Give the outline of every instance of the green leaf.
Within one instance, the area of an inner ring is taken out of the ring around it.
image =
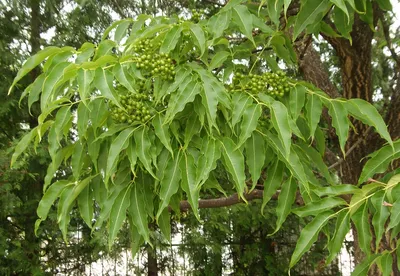
[[[380,8],[385,11],[389,11],[393,10],[392,4],[391,4],[390,0],[377,0],[377,2]]]
[[[40,76],[36,78],[31,87],[28,98],[28,108],[30,113],[30,109],[33,103],[39,100],[40,92],[41,94],[42,90],[43,83],[45,79],[45,74],[41,74]]]
[[[211,171],[215,169],[217,165],[217,160],[220,158],[221,154],[219,143],[217,143],[215,139],[208,139],[204,138],[200,151],[205,157],[199,159],[197,165],[197,170],[196,174],[197,184],[199,187],[208,180]]]
[[[337,218],[336,224],[335,227],[335,232],[333,238],[328,242],[329,255],[327,258],[326,263],[327,265],[332,262],[337,255],[340,251],[344,241],[345,237],[350,230],[350,213],[345,210],[340,212]]]
[[[269,17],[274,24],[278,27],[280,23],[280,16],[282,9],[283,4],[283,0],[267,0],[267,9]]]
[[[58,143],[62,138],[61,136],[64,135],[68,134],[70,127],[71,126],[67,123],[72,120],[72,118],[70,110],[71,106],[62,106],[58,111],[56,115],[55,122],[55,132]]]
[[[131,141],[129,143],[126,154],[127,154],[130,163],[131,171],[135,176],[136,172],[135,168],[137,161],[137,157],[135,144],[132,138],[131,137]]]
[[[16,83],[20,80],[27,74],[42,62],[48,57],[62,51],[63,50],[57,47],[50,46],[45,48],[29,58],[27,60],[22,66],[15,77],[11,86],[9,89],[8,94],[10,94],[12,90]]]
[[[387,206],[384,205],[386,192],[382,190],[374,194],[371,198],[371,202],[375,210],[373,214],[372,220],[372,224],[374,228],[375,234],[375,245],[378,250],[379,246],[382,236],[385,230],[385,225],[388,218],[390,214]]]
[[[161,114],[157,114],[154,118],[152,122],[152,124],[154,128],[156,136],[159,138],[162,143],[170,152],[173,157],[173,153],[170,142],[170,136],[169,129],[167,125],[163,125],[164,118],[163,117]]]
[[[290,177],[282,185],[281,191],[278,197],[278,201],[276,209],[277,216],[276,227],[273,233],[269,234],[269,236],[273,235],[274,234],[279,230],[289,214],[290,214],[291,209],[296,197],[296,193],[297,187],[295,180],[291,177]]]
[[[393,148],[389,145],[384,146],[372,154],[370,159],[366,163],[362,171],[359,179],[358,184],[365,182],[370,178],[374,176],[374,174],[379,173],[384,173],[388,167],[391,161],[400,158],[400,140],[396,140],[398,141],[393,142]]]
[[[393,203],[393,202],[397,201],[400,197],[400,185],[398,185],[400,182],[400,173],[399,175],[400,169],[396,169],[385,175],[385,177],[380,181],[384,182],[387,181],[387,192],[386,196],[388,201]],[[386,180],[390,177],[389,181]]]
[[[348,19],[349,20],[350,16],[349,18],[349,13],[347,8],[345,0],[330,0],[331,4],[332,3],[339,8],[344,12]]]
[[[127,89],[131,92],[135,92],[136,91],[133,87],[133,79],[126,70],[128,69],[119,63],[116,63],[113,69],[113,73],[115,77],[118,81],[121,84]]]
[[[89,112],[90,112],[87,106],[85,106],[83,102],[78,104],[77,113],[77,127],[79,139],[81,139],[84,137],[86,137],[87,128],[89,119]]]
[[[309,215],[314,215],[314,216],[325,211],[332,209],[335,207],[343,205],[347,205],[347,203],[344,199],[335,197],[328,197],[315,201],[305,205],[305,206],[294,209],[291,211],[300,217],[311,216]]]
[[[127,31],[129,27],[132,22],[132,19],[128,19],[123,19],[121,23],[120,23],[116,29],[114,36],[114,40],[119,44],[122,39],[126,36],[127,32]]]
[[[289,101],[290,111],[291,115],[294,120],[297,120],[305,103],[305,99],[306,91],[305,87],[300,85],[298,85],[291,89],[289,96]]]
[[[177,113],[183,110],[186,104],[194,101],[196,95],[200,93],[200,87],[199,83],[193,80],[189,79],[188,78],[188,82],[179,87],[177,93],[171,95],[171,99],[170,99],[165,119],[166,123],[172,121]]]
[[[320,120],[320,119],[322,112],[322,103],[320,99],[320,97],[315,94],[309,94],[307,98],[306,109],[306,118],[309,124],[310,130],[310,137],[313,137],[314,135],[315,130]]]
[[[92,190],[90,186],[86,186],[79,195],[77,199],[78,206],[79,210],[79,212],[81,216],[89,228],[92,228],[92,223],[94,211],[93,203]]]
[[[164,38],[160,48],[160,52],[163,53],[168,53],[175,49],[177,43],[181,35],[182,29],[183,29],[181,25],[178,25],[174,26],[169,30]]]
[[[131,32],[131,34],[126,43],[132,45],[136,43],[137,41],[153,36],[154,34],[162,32],[165,29],[169,28],[171,26],[168,24],[157,23],[159,24],[154,24],[146,27],[143,31],[144,32]],[[136,27],[135,24],[134,23],[133,28],[135,27],[139,30],[147,19],[151,18],[151,16],[146,15],[142,15],[145,16],[141,18]],[[130,49],[126,50],[129,51]]]
[[[130,202],[131,186],[128,186],[121,191],[115,200],[110,212],[109,229],[109,234],[108,238],[109,250],[111,250],[111,245],[112,247],[113,242],[122,226],[123,222],[125,221],[126,215],[126,211],[130,204]]]
[[[351,214],[354,214],[359,208],[363,203],[367,201],[370,195],[378,189],[383,187],[384,184],[376,183],[365,184],[360,190],[354,192],[354,193],[350,201],[350,208]]]
[[[262,168],[264,164],[265,160],[265,144],[262,135],[257,132],[253,132],[252,136],[247,140],[245,144],[246,156],[246,163],[249,169],[252,181],[252,186],[251,190],[254,189],[261,175]]]
[[[202,98],[202,103],[205,108],[206,108],[208,120],[209,120],[210,126],[215,125],[215,123],[217,112],[218,98],[218,94],[209,79],[205,78],[203,78],[203,89],[200,90],[200,94]]]
[[[180,167],[182,178],[181,185],[182,189],[186,194],[188,198],[188,201],[191,206],[195,216],[200,222],[200,218],[198,208],[199,193],[200,191],[199,187],[196,184],[196,168],[194,159],[192,155],[184,153],[180,161]]]
[[[227,58],[231,55],[231,53],[226,51],[218,51],[213,57],[208,68],[210,69],[208,70],[212,70],[216,68],[217,68],[222,65]]]
[[[295,178],[297,178],[302,185],[309,191],[308,184],[308,179],[305,173],[304,168],[296,152],[292,149],[288,158],[285,156],[285,152],[281,143],[277,136],[266,130],[266,135],[264,136],[267,140],[272,149],[276,152],[282,162],[284,162],[287,167],[291,172]]]
[[[107,168],[105,174],[105,183],[107,184],[108,181],[114,170],[117,165],[120,153],[125,149],[128,147],[130,138],[135,130],[132,128],[128,128],[121,132],[111,144],[107,160]]]
[[[349,119],[347,116],[347,111],[343,104],[341,102],[333,100],[329,103],[328,108],[329,115],[332,117],[332,124],[336,131],[336,135],[338,136],[339,140],[340,149],[342,150],[343,156],[345,156],[345,149],[347,138],[349,135],[349,123],[350,125]]]
[[[146,211],[145,207],[146,203],[145,200],[146,198],[144,192],[144,187],[138,183],[133,183],[131,190],[130,196],[130,200],[129,213],[140,234],[144,239],[147,243],[151,244],[150,239],[148,225],[148,220]]]
[[[349,40],[350,44],[352,41],[351,33],[354,22],[354,11],[353,11],[349,14],[345,14],[342,10],[337,7],[334,8],[333,16],[333,20],[336,28],[343,37]]]
[[[389,224],[387,228],[387,231],[393,228],[399,224],[400,224],[400,198],[398,198],[393,204],[393,205],[390,211],[390,220]]]
[[[309,250],[316,240],[317,242],[318,235],[322,228],[325,226],[332,216],[332,211],[327,211],[318,215],[308,224],[304,228],[301,232],[294,251],[291,258],[289,266],[291,268],[300,260],[301,256]]]
[[[71,47],[66,46],[61,48],[59,53],[49,56],[49,57],[43,65],[42,70],[43,68],[43,72],[47,73],[51,71],[53,69],[55,65],[59,64],[59,63],[68,61],[73,54],[74,54],[75,50]]]
[[[139,159],[144,166],[147,171],[156,179],[158,179],[153,171],[151,164],[151,160],[150,149],[152,145],[149,138],[148,131],[148,126],[144,126],[134,132],[134,137],[136,145],[136,152]]]
[[[230,138],[224,137],[221,143],[221,147],[225,166],[231,175],[233,179],[235,184],[236,190],[241,198],[246,202],[246,201],[243,195],[245,188],[245,184],[246,176],[245,178],[244,158],[242,153]]]
[[[179,169],[180,157],[180,153],[179,151],[174,160],[170,159],[167,163],[167,166],[163,174],[163,177],[160,182],[160,192],[159,196],[161,201],[157,214],[156,218],[158,219],[164,209],[168,206],[172,195],[173,195],[178,191],[179,185],[181,178],[181,174]]]
[[[79,50],[78,49],[76,60],[75,58],[75,63],[78,64],[82,64],[80,63],[86,62],[91,58],[95,50],[95,46],[93,43],[85,42]]]
[[[206,40],[204,32],[200,25],[196,24],[190,24],[190,30],[193,35],[193,39],[196,46],[199,48],[200,52],[200,56],[202,56],[204,54],[206,46]]]
[[[67,227],[69,223],[70,217],[70,212],[73,206],[75,200],[81,192],[90,182],[95,176],[89,176],[83,180],[75,182],[73,186],[70,186],[62,192],[61,197],[59,203],[57,214],[57,221],[60,225],[60,228],[63,234],[64,240],[66,240],[67,231]]]
[[[301,4],[301,8],[298,14],[294,25],[293,36],[293,42],[306,27],[320,20],[328,10],[331,5],[330,0],[306,0],[302,6]]]
[[[84,151],[84,146],[81,142],[80,140],[79,140],[74,143],[74,150],[71,159],[71,166],[73,175],[76,180],[78,180],[80,176],[80,174],[82,170],[84,159],[84,157],[86,153],[86,151]]]
[[[97,68],[95,72],[94,80],[94,84],[100,91],[103,96],[111,101],[118,106],[123,109],[118,100],[118,95],[113,86],[113,82],[114,80],[113,75],[109,70],[101,68]]]
[[[237,25],[239,29],[253,44],[255,47],[255,44],[252,33],[253,25],[251,13],[249,11],[246,6],[242,5],[237,5],[239,6],[235,6],[232,10],[232,16],[233,22]]]
[[[320,197],[325,196],[335,196],[339,195],[352,194],[360,190],[360,189],[353,185],[349,184],[341,184],[339,185],[323,187],[317,187],[319,188],[313,190],[314,193]]]
[[[90,92],[91,84],[94,78],[94,72],[90,70],[80,69],[79,68],[77,77],[79,90],[78,88],[80,98],[85,105],[87,105],[86,101],[87,101],[88,96],[90,96]]]
[[[222,11],[226,11],[238,6],[239,5],[245,2],[247,0],[231,0],[227,2],[225,6],[220,10]]]
[[[164,209],[164,210],[161,214],[158,220],[158,225],[161,231],[161,232],[167,241],[171,242],[171,226],[170,213],[168,209]]]
[[[209,19],[208,24],[208,28],[210,32],[212,32],[214,40],[215,39],[219,38],[223,35],[224,31],[229,25],[231,18],[231,11],[229,10],[227,11],[218,13]]]
[[[274,101],[271,106],[271,115],[272,123],[274,127],[278,134],[278,136],[284,148],[286,158],[287,157],[288,157],[290,153],[291,139],[292,134],[289,122],[288,112],[285,105],[278,101]]]
[[[278,160],[275,163],[269,167],[267,171],[267,177],[264,183],[263,200],[261,210],[262,215],[263,211],[266,205],[277,191],[279,188],[282,182],[283,178],[283,170],[284,168],[282,163]]]
[[[64,74],[64,70],[71,64],[68,62],[61,62],[54,66],[54,67],[51,71],[46,77],[43,84],[43,88],[41,96],[41,100],[40,104],[42,112],[43,112],[52,100],[52,98],[51,97],[56,85],[56,83],[62,79]]]
[[[316,147],[318,151],[321,156],[325,156],[326,145],[326,141],[325,134],[321,129],[318,125],[315,131],[315,137]]]
[[[199,133],[200,132],[202,127],[201,128],[200,122],[195,112],[193,112],[188,118],[186,122],[186,127],[184,133],[184,145],[183,149],[186,149],[189,145],[189,144],[192,140],[193,136]]]
[[[280,33],[277,33],[271,38],[270,43],[274,51],[278,57],[282,59],[289,64],[294,64],[292,63],[296,61],[296,55],[293,49],[290,39],[286,36]]]
[[[360,208],[353,214],[351,218],[357,230],[358,239],[359,245],[362,251],[368,255],[370,255],[370,253],[372,237],[370,229],[370,226],[368,210],[368,206],[365,202],[361,208]]]
[[[376,259],[376,264],[377,262],[378,266],[382,272],[382,276],[391,276],[393,271],[393,267],[392,269],[393,264],[393,260],[392,255],[390,252],[386,251],[380,257]]]
[[[93,58],[93,61],[95,61],[104,56],[109,55],[112,53],[113,48],[117,46],[115,42],[110,40],[105,40],[101,41],[96,50],[95,54]]]
[[[119,20],[114,22],[108,27],[107,27],[102,36],[101,40],[106,40],[110,32],[118,26],[123,23],[127,21],[127,19],[121,19],[123,20]]]
[[[57,222],[62,233],[63,238],[66,243],[67,243],[67,231],[70,220],[70,211],[67,207],[67,211],[63,211],[63,207],[65,202],[66,202],[73,192],[74,188],[74,186],[70,185],[72,186],[67,186],[62,192],[58,203],[57,214]]]
[[[117,197],[120,193],[126,186],[126,185],[121,184],[119,185],[114,185],[110,190],[109,195],[106,200],[102,202],[102,206],[100,212],[100,213],[92,229],[92,232],[102,226],[103,223],[110,215],[111,210],[114,204]],[[104,186],[102,182],[99,184]],[[128,176],[129,174],[130,173],[125,174]]]
[[[239,147],[251,136],[253,132],[256,128],[258,123],[258,121],[262,113],[262,110],[260,105],[255,105],[253,104],[245,109],[243,115],[243,119],[241,125],[241,130],[237,147]]]
[[[377,254],[373,254],[375,255],[368,256],[360,263],[357,265],[351,275],[352,276],[363,276],[367,275],[368,272],[370,267],[371,267],[375,260],[379,255]]]
[[[59,223],[68,213],[69,213],[75,200],[81,192],[90,182],[95,176],[96,175],[91,175],[93,176],[89,176],[83,180],[73,182],[72,188],[73,188],[66,199],[60,205],[61,201],[60,199],[59,207],[62,213],[58,212],[57,218]]]
[[[36,212],[38,216],[42,221],[46,219],[48,214],[51,207],[54,203],[55,201],[60,195],[65,187],[72,184],[70,181],[66,180],[61,180],[56,182],[49,186],[49,188],[47,189],[39,203],[38,207]]]
[[[12,167],[16,161],[19,156],[24,152],[25,152],[27,148],[33,139],[36,138],[37,134],[37,128],[35,128],[31,130],[26,134],[23,137],[18,143],[15,148],[13,155],[12,155],[10,167]]]
[[[345,106],[350,114],[357,119],[366,124],[370,126],[373,126],[383,139],[385,139],[391,146],[393,143],[385,122],[382,117],[373,105],[372,105],[366,101],[359,99],[350,99],[345,102]]]
[[[51,184],[51,180],[52,180],[60,165],[64,158],[66,152],[65,152],[68,147],[64,148],[65,149],[59,150],[56,154],[56,151],[51,149],[51,143],[49,147],[49,152],[52,159],[52,161],[49,166],[48,166],[46,175],[44,181],[44,186],[43,190],[46,190],[49,185]],[[50,136],[51,131],[50,129],[49,138],[49,143],[51,140],[55,140],[55,137],[54,139],[50,139],[51,135]],[[56,141],[55,144],[57,144]]]
[[[259,17],[254,14],[252,14],[252,19],[254,28],[258,28],[260,30],[264,33],[266,34],[270,34],[270,35],[274,33],[274,32],[270,26],[263,20],[264,19]]]
[[[140,250],[140,246],[144,243],[144,239],[143,238],[140,234],[135,225],[131,216],[129,216],[129,221],[131,244],[131,250],[132,258],[134,258],[139,251]]]
[[[284,0],[284,15],[286,19],[286,16],[287,10],[292,1],[293,0]]]
[[[244,93],[238,92],[233,95],[232,100],[233,107],[232,108],[232,127],[234,127],[240,120],[243,114],[249,105],[253,102],[252,98]]]
[[[335,182],[330,173],[320,153],[315,150],[314,148],[309,145],[307,145],[304,143],[299,143],[298,142],[297,147],[298,145],[305,154],[310,157],[310,160],[315,167],[318,168],[319,172],[323,175],[328,183],[333,185]]]

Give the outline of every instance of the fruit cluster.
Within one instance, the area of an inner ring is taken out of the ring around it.
[[[174,76],[175,76],[174,63],[168,54],[164,53],[156,54],[154,47],[159,48],[161,43],[154,45],[150,39],[144,39],[134,46],[134,51],[138,54],[135,58],[137,68],[141,69],[141,73],[145,76],[150,77],[160,76],[164,80],[173,80]]]
[[[271,72],[267,72],[261,75],[256,75],[252,74],[246,75],[239,73],[235,73],[233,80],[232,87],[234,89],[238,86],[244,89],[249,91],[254,94],[262,93],[266,93],[275,96],[281,97],[290,90],[287,77],[284,72],[281,71],[276,73]]]
[[[205,10],[203,9],[193,9],[191,10],[192,14],[191,20],[196,23],[200,21],[205,13]]]
[[[150,119],[154,112],[148,95],[140,93],[127,93],[126,95],[122,95],[120,102],[123,108],[123,109],[119,107],[112,103],[110,105],[111,113],[112,118],[118,123],[126,123],[130,124],[137,123],[144,123]]]

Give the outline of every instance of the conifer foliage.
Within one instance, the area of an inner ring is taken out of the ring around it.
[[[368,209],[375,209],[372,221],[377,246],[383,234],[390,230],[394,240],[399,230],[399,175],[394,175],[386,184],[378,181],[365,184],[375,173],[385,172],[392,160],[400,157],[400,141],[392,141],[384,121],[373,105],[361,99],[330,98],[325,92],[280,70],[296,67],[297,58],[292,44],[300,35],[325,30],[329,27],[320,20],[334,9],[336,16],[333,22],[340,34],[332,34],[347,38],[351,29],[345,27],[355,15],[370,23],[370,1],[364,0],[364,11],[351,1],[301,1],[299,12],[287,18],[286,13],[292,1],[262,1],[257,5],[239,0],[232,0],[209,19],[186,20],[181,18],[153,17],[146,15],[118,21],[108,28],[99,44],[85,43],[78,49],[70,47],[47,47],[28,59],[19,71],[9,91],[32,70],[40,65],[42,72],[23,94],[30,106],[39,100],[41,111],[37,126],[22,138],[13,155],[12,165],[31,142],[36,145],[46,137],[52,162],[47,172],[43,197],[38,207],[36,229],[47,216],[51,205],[58,203],[58,222],[62,233],[66,237],[72,207],[77,203],[81,216],[94,231],[106,223],[110,246],[125,220],[129,221],[134,249],[144,242],[151,243],[149,223],[156,222],[168,241],[170,211],[179,209],[179,200],[187,200],[198,219],[200,194],[205,183],[216,182],[214,171],[219,164],[229,176],[232,189],[225,192],[235,193],[246,203],[246,196],[259,184],[264,185],[263,207],[273,195],[278,194],[275,234],[291,212],[310,221],[302,231],[291,259],[290,267],[294,266],[323,232],[329,236],[327,264],[336,256],[352,221],[357,228],[362,249],[368,257],[356,269],[355,274],[367,271],[370,265],[376,262],[384,274],[391,270],[393,252],[400,252],[396,242],[390,250],[371,252]],[[327,109],[342,152],[346,153],[345,145],[354,119],[370,127],[386,141],[386,145],[369,157],[358,183],[340,184],[323,161],[325,146],[324,128],[319,124],[323,109]],[[52,179],[63,163],[71,167],[73,175],[66,179]],[[325,233],[328,222],[336,225],[334,233]],[[286,30],[277,29],[281,20],[287,20]],[[293,206],[297,196],[302,198],[303,206]],[[390,5],[389,1],[376,1],[383,9]],[[348,195],[351,200],[345,200],[342,195]]]

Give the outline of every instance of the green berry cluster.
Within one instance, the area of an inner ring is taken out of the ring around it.
[[[111,115],[114,120],[118,123],[125,123],[132,124],[136,123],[137,124],[144,123],[149,120],[154,113],[151,102],[148,95],[140,93],[129,93],[125,95],[122,95],[120,102],[123,108],[123,109],[119,107],[112,103],[110,105]]]
[[[239,86],[255,94],[262,93],[266,93],[275,96],[281,97],[290,90],[287,77],[284,72],[280,71],[276,73],[271,72],[267,72],[261,75],[256,75],[252,74],[246,75],[239,73],[235,73],[232,84],[233,88]]]
[[[205,14],[205,10],[203,9],[193,9],[191,10],[192,14],[191,20],[194,22],[199,22],[204,14]]]
[[[137,68],[141,70],[141,71],[144,76],[151,77],[160,76],[164,80],[173,80],[175,73],[175,69],[174,62],[167,53],[157,53],[155,48],[159,48],[161,46],[160,43],[154,46],[150,39],[144,39],[134,46],[134,51],[138,54],[135,58]]]

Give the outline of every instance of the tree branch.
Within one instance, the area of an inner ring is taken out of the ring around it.
[[[347,156],[359,146],[359,144],[366,140],[365,139],[365,138],[370,130],[372,129],[371,125],[356,142],[349,148],[345,154],[345,156]],[[329,169],[329,170],[334,168],[343,163],[345,160],[346,159],[342,158],[327,168]]]
[[[219,198],[211,199],[203,199],[199,200],[199,209],[212,208],[217,208],[230,206],[241,203],[244,203],[243,199],[239,197],[240,196],[236,193],[228,197]],[[263,190],[258,190],[256,189],[251,192],[246,194],[244,194],[244,198],[248,201],[251,201],[255,199],[259,199],[263,198]],[[180,209],[182,212],[187,211],[191,209],[191,207],[188,201],[184,200],[180,202]],[[277,199],[279,194],[279,190],[275,195],[273,195],[272,199]]]
[[[323,64],[321,58],[319,54],[313,47],[311,42],[312,38],[309,36],[305,36],[302,40],[297,42],[295,46],[295,50],[299,59],[299,68],[303,75],[306,81],[310,82],[328,94],[331,98],[336,98],[341,96],[336,87],[334,86],[329,77],[329,73]]]

